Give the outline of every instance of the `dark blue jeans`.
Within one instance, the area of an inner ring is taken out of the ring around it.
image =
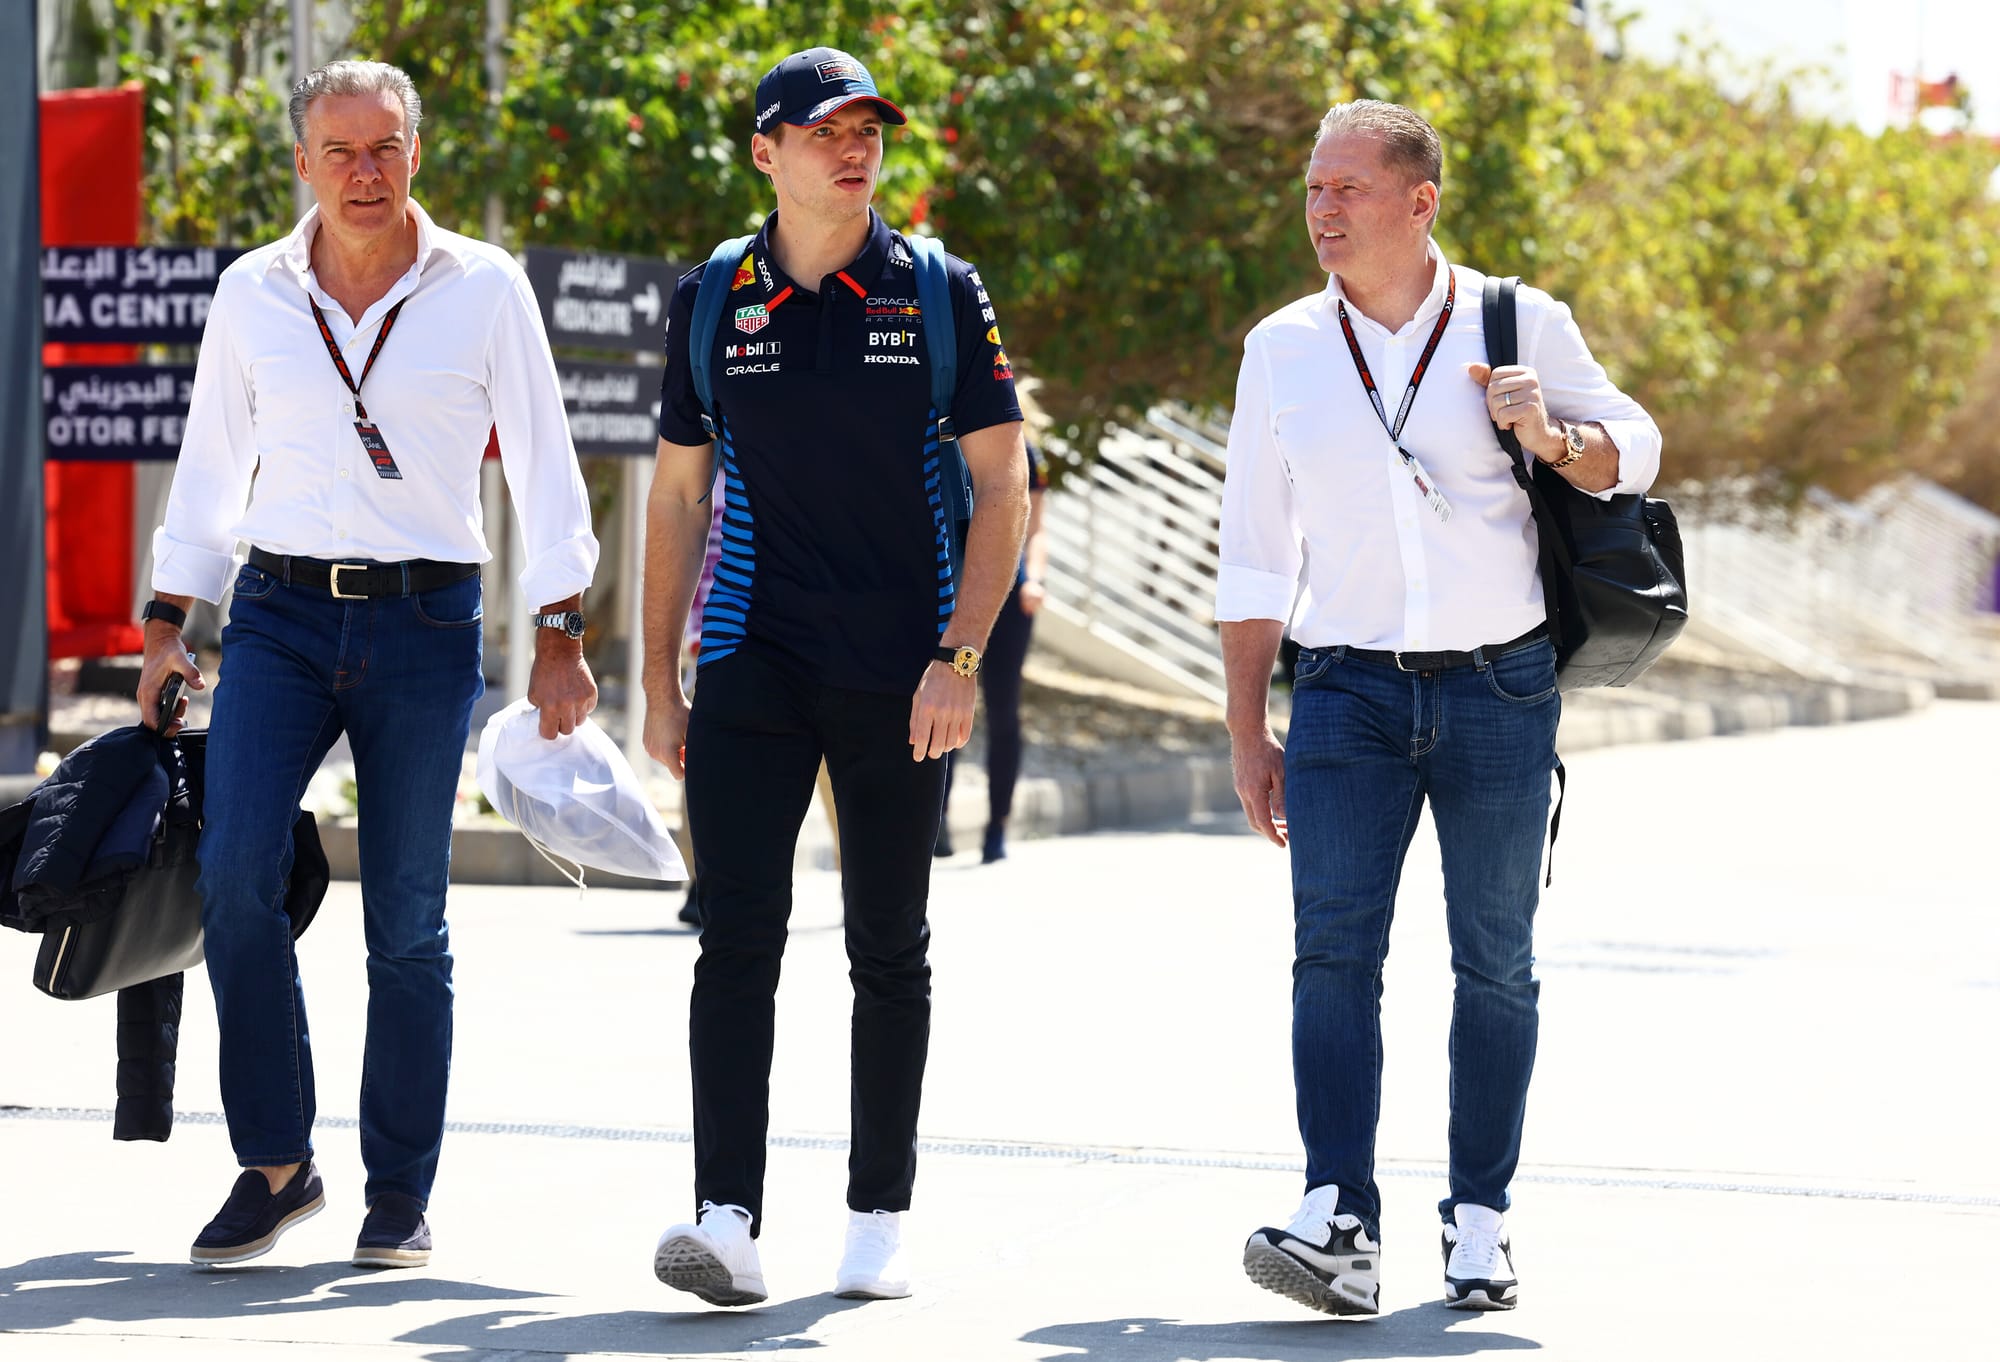
[[[1355,1214],[1377,1235],[1380,1201],[1373,1171],[1382,1064],[1380,1009],[1383,964],[1401,869],[1425,799],[1429,800],[1440,846],[1455,986],[1450,1045],[1449,1195],[1438,1208],[1448,1222],[1460,1201],[1504,1211],[1519,1152],[1537,1036],[1537,997],[1532,946],[1559,708],[1552,647],[1544,640],[1472,667],[1417,674],[1350,656],[1344,648],[1304,649],[1299,657],[1285,761],[1295,915],[1293,1056],[1299,1121],[1307,1156],[1307,1189],[1337,1185],[1340,1211]]]
[[[479,578],[404,597],[343,601],[245,565],[237,577],[208,742],[204,826],[200,855],[206,963],[219,1017],[221,1094],[235,1154],[243,1167],[285,1165],[311,1157],[316,1100],[302,985],[283,902],[293,852],[290,830],[306,785],[341,732],[348,734],[356,766],[359,853],[369,989],[359,1134],[369,1201],[390,1190],[428,1201],[441,1142],[452,1035],[452,961],[444,916],[453,804],[474,701],[482,692]]]

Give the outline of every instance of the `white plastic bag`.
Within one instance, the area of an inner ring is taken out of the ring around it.
[[[540,713],[524,697],[495,714],[484,727],[477,752],[478,785],[496,811],[523,832],[542,854],[628,876],[667,880],[686,880],[686,865],[635,772],[606,733],[587,717],[572,733],[547,740],[540,737]]]

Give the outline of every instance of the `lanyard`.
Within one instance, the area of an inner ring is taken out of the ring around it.
[[[1447,272],[1447,294],[1440,315],[1413,371],[1393,423],[1388,416],[1383,399],[1357,341],[1344,301],[1337,300],[1338,318],[1355,367],[1381,423],[1395,445],[1398,455],[1409,470],[1421,495],[1442,520],[1449,520],[1452,508],[1414,455],[1400,445],[1400,436],[1420,387],[1449,322],[1455,305],[1455,276]]]
[[[355,428],[379,476],[388,480],[401,480],[402,476],[378,428],[369,419],[359,394],[407,299],[400,301],[385,315],[358,382],[354,378],[335,341],[323,312],[315,300],[309,296],[308,301],[333,365],[354,398]]]
[[[396,324],[396,314],[402,311],[402,302],[410,302],[407,297],[389,310],[382,320],[382,330],[376,333],[376,341],[368,352],[368,362],[362,365],[362,383],[354,382],[354,374],[348,371],[348,362],[340,357],[340,346],[334,345],[334,331],[326,322],[326,316],[315,298],[305,298],[312,308],[312,319],[320,325],[320,340],[326,341],[326,353],[340,374],[340,379],[354,395],[354,414],[368,421],[368,408],[362,405],[362,384],[368,381],[368,374],[374,371],[374,360],[382,351],[382,344]]]

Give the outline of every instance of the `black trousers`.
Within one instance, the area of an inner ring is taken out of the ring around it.
[[[930,1025],[927,901],[932,848],[942,809],[945,760],[913,761],[907,736],[912,696],[830,689],[805,676],[799,665],[748,644],[702,671],[687,736],[687,795],[703,918],[690,1013],[697,1202],[743,1205],[761,1231],[776,991],[792,901],[793,856],[822,757],[827,763],[838,816],[847,950],[853,991],[848,1206],[859,1211],[908,1209],[915,1175],[916,1133]]]
[[[979,678],[985,702],[989,804],[989,823],[1003,823],[1009,818],[1023,753],[1021,713],[1022,673],[1033,630],[1033,617],[1020,609],[1018,584],[1006,599],[994,623],[980,667]],[[952,779],[948,768],[945,784],[947,803]]]

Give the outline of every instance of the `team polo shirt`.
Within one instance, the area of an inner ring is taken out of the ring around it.
[[[938,467],[925,326],[956,326],[958,375],[951,415],[960,436],[1022,417],[992,304],[974,268],[948,256],[952,318],[923,315],[909,243],[871,211],[868,242],[853,263],[807,287],[785,276],[768,249],[777,214],[767,219],[736,272],[714,341],[711,368],[725,494],[722,553],[703,615],[699,666],[705,671],[745,645],[780,652],[827,686],[908,694],[931,659],[957,598],[951,565],[940,553],[944,511],[936,497]],[[682,277],[669,307],[660,419],[660,436],[680,446],[708,443],[687,353],[700,268]]]

